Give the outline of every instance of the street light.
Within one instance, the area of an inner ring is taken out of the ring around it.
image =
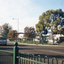
[[[19,33],[19,19],[17,18],[18,19],[13,18],[14,21],[15,19],[18,23],[18,30],[17,30]],[[16,43],[17,41],[17,36],[16,38]]]
[[[18,24],[17,23],[18,27],[17,31],[19,32],[19,19],[17,18],[18,19],[13,18],[13,20],[17,20]]]

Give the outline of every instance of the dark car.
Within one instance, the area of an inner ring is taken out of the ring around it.
[[[7,39],[3,37],[0,37],[0,45],[7,45]]]

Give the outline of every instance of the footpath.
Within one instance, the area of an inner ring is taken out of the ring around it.
[[[64,46],[64,42],[63,42],[59,44],[35,44],[23,43],[18,42],[19,45],[23,44],[26,45],[30,45],[41,46]],[[16,43],[14,42],[7,42],[10,43]]]

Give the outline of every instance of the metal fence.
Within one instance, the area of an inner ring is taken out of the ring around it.
[[[13,49],[13,51],[3,50],[0,49],[0,64],[23,64],[27,64],[27,61],[33,63],[31,62],[35,62],[37,64],[37,63],[40,64],[45,64],[45,63],[33,60],[27,58],[21,57],[19,55],[19,51],[18,53],[19,49],[18,46],[17,48],[18,44],[16,41],[15,46]],[[21,61],[19,61],[20,59]],[[22,61],[22,63],[20,62]],[[26,62],[25,63],[25,61],[26,61]],[[28,62],[28,64],[29,64],[29,63]]]
[[[18,57],[20,60],[19,60],[20,64],[23,64],[23,60],[21,60],[21,58],[25,58],[25,59],[31,59],[31,60],[34,60],[39,62],[42,62],[47,64],[64,64],[64,59],[61,61],[61,63],[58,62],[59,61],[57,58],[54,57],[51,59],[49,57],[45,56],[43,58],[40,55],[34,55],[34,54],[26,54],[26,53],[22,53],[20,54],[21,57]],[[27,61],[24,61],[27,62],[27,64],[36,64],[35,62],[30,62],[30,61],[28,62]],[[24,63],[24,64],[26,64]],[[38,64],[38,63],[37,64]]]
[[[48,58],[46,55],[43,59],[40,55],[36,56],[33,54],[31,54],[19,53],[18,43],[16,41],[15,46],[13,49],[13,51],[3,50],[0,49],[0,64],[55,64],[59,64],[57,58],[55,58],[55,57],[51,59],[51,63],[50,62],[49,58]],[[61,62],[61,64],[64,64],[64,58]],[[21,55],[20,56],[20,54],[21,54]]]
[[[15,48],[14,46],[13,51],[6,50],[4,49],[5,50],[0,49],[0,64],[14,64],[15,52],[15,50],[16,46]]]
[[[45,63],[34,60],[26,58],[20,57],[16,57],[19,58],[19,64],[47,64]]]
[[[11,53],[6,52],[3,50],[4,51],[0,50],[0,64],[13,64],[13,54]]]

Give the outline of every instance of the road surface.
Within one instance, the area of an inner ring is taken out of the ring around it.
[[[44,56],[48,56],[50,59],[54,57],[58,59],[59,61],[58,60],[59,64],[61,64],[62,59],[64,59],[64,46],[50,45],[37,45],[31,44],[33,45],[29,44],[19,44],[21,43],[18,44],[20,54],[21,53],[26,53],[31,54],[40,55],[43,59]],[[8,43],[7,46],[0,46],[0,49],[11,50],[11,52],[14,46],[14,43]]]

